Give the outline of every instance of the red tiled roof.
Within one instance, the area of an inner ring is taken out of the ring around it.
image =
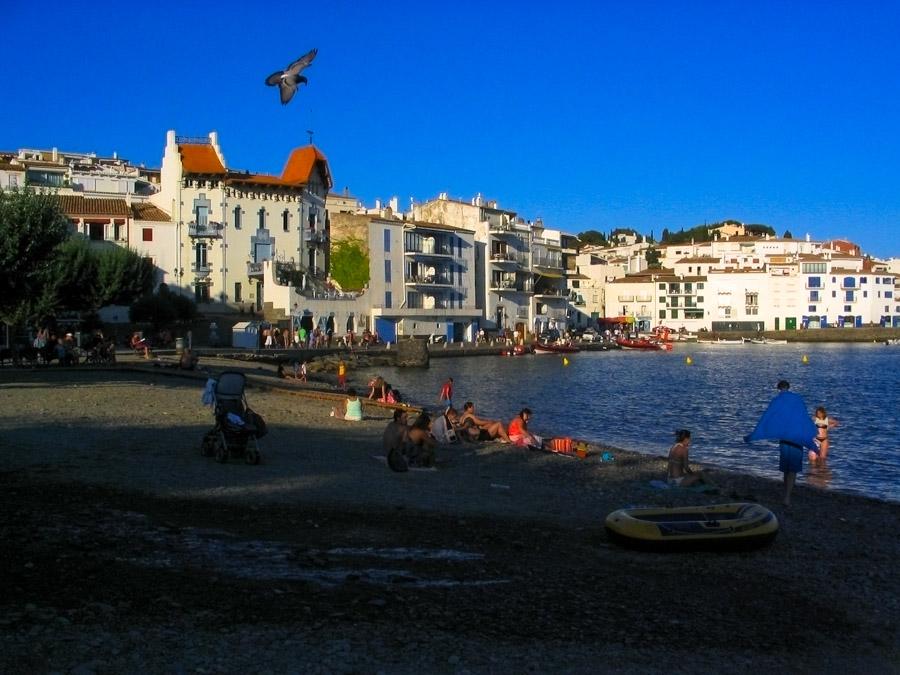
[[[105,217],[129,217],[131,213],[124,199],[104,198],[88,199],[80,195],[58,195],[59,204],[63,212],[70,217],[96,216]]]
[[[294,149],[289,157],[282,173],[282,180],[292,184],[307,184],[315,168],[319,165],[323,172],[326,185],[329,190],[333,185],[327,159],[316,147],[312,145]]]
[[[131,207],[134,219],[137,221],[156,221],[169,222],[170,218],[168,214],[154,205],[149,203],[134,203]]]
[[[184,173],[205,174],[222,174],[226,173],[225,169],[214,149],[211,145],[201,144],[179,144],[179,150],[182,158],[182,162]]]
[[[265,174],[255,174],[235,172],[229,172],[225,182],[230,185],[238,183],[296,187],[300,184],[287,181],[282,178],[276,176]]]

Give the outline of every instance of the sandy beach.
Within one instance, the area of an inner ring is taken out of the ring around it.
[[[653,489],[649,482],[665,474],[664,460],[615,448],[612,462],[573,459],[491,443],[441,447],[437,470],[394,474],[379,459],[381,434],[391,410],[367,405],[361,424],[330,418],[333,393],[323,382],[301,391],[258,364],[243,366],[252,380],[247,399],[269,424],[259,467],[201,457],[199,443],[213,417],[200,401],[205,378],[137,362],[112,370],[62,369],[0,370],[0,471],[2,478],[2,570],[7,590],[0,599],[0,669],[4,672],[273,672],[419,673],[602,672],[900,672],[900,540],[897,536],[899,505],[799,486],[790,509],[781,508],[779,482],[714,470],[719,495]],[[608,542],[602,528],[605,514],[627,505],[709,504],[756,500],[776,512],[782,530],[772,546],[752,552],[657,554],[625,551]]]

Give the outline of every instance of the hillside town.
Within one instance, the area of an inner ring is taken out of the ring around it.
[[[157,283],[195,300],[202,314],[236,322],[246,320],[289,323],[310,332],[316,327],[362,334],[368,330],[387,343],[411,336],[451,342],[473,342],[480,336],[506,333],[537,336],[551,329],[619,328],[642,333],[661,325],[675,331],[769,331],[872,326],[900,327],[900,259],[875,260],[850,241],[751,235],[739,222],[711,227],[709,242],[657,243],[635,234],[616,234],[608,246],[584,245],[565,222],[551,227],[540,218],[528,219],[479,194],[462,200],[443,193],[402,210],[396,197],[367,208],[346,189],[336,191],[326,154],[313,145],[287,149],[281,176],[230,167],[216,131],[200,138],[180,137],[172,129],[165,134],[160,169],[137,166],[121,157],[25,148],[0,154],[0,188],[7,191],[25,187],[55,192],[73,231],[99,246],[126,246],[154,263]],[[103,320],[127,322],[127,307],[101,311]],[[659,264],[649,264],[648,249],[652,249]]]

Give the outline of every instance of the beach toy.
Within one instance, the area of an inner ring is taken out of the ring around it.
[[[563,359],[563,365],[565,366],[569,365],[569,361],[565,356]]]
[[[807,364],[809,363],[809,359],[807,355],[804,354],[801,360],[803,364]]]
[[[693,363],[692,357],[688,356],[685,359],[685,364],[688,365],[692,365]]]

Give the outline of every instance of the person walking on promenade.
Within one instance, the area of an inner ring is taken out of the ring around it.
[[[779,469],[784,475],[784,488],[783,505],[790,506],[792,492],[797,474],[801,472],[804,453],[804,448],[815,451],[818,449],[815,442],[816,428],[809,415],[803,399],[798,395],[789,391],[790,385],[786,380],[780,380],[777,385],[778,393],[764,412],[753,431],[743,438],[745,442],[767,439],[779,441]]]
[[[449,377],[442,385],[439,395],[439,403],[446,405],[445,410],[453,407],[452,399],[453,391],[453,378]]]

